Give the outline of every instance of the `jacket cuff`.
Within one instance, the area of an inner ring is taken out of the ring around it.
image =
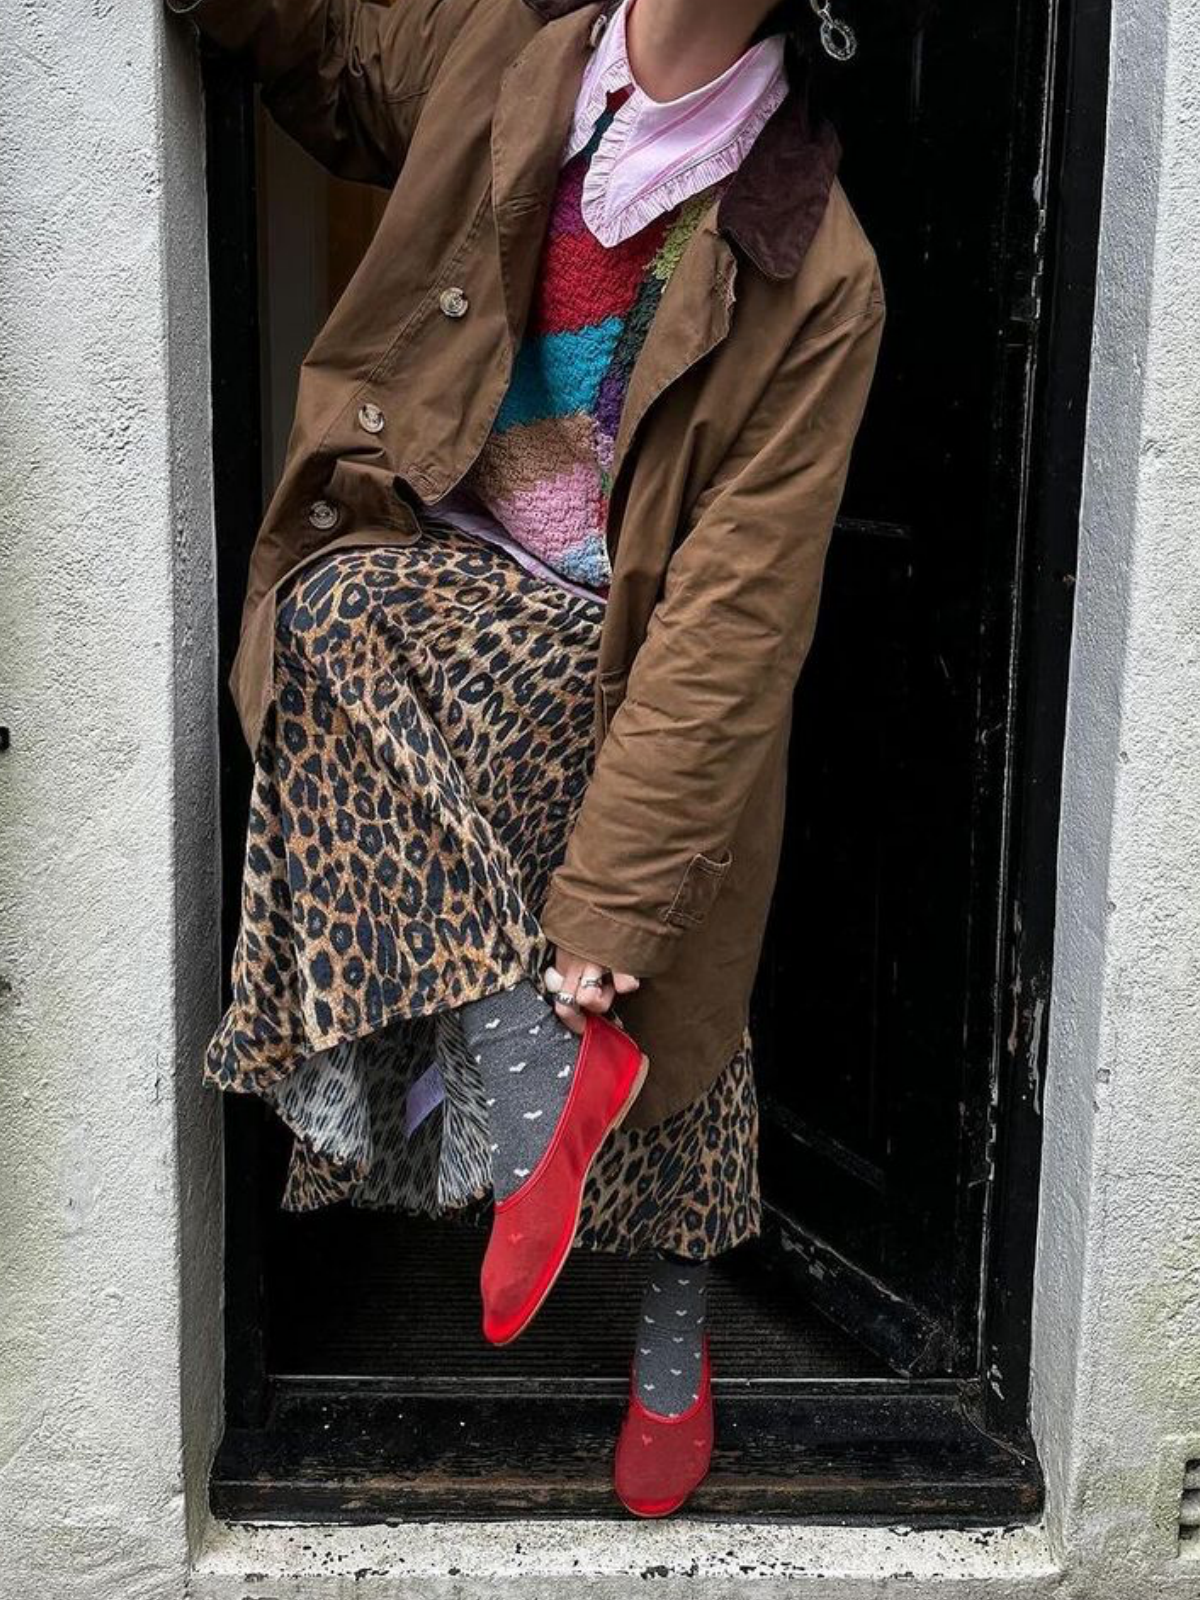
[[[549,941],[613,971],[627,973],[639,978],[652,976],[665,970],[670,964],[682,929],[665,924],[659,929],[650,929],[613,917],[553,881],[541,918],[542,929]]]

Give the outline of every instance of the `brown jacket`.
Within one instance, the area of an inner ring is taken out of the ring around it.
[[[669,284],[632,376],[617,441],[608,536],[614,574],[599,654],[596,770],[543,914],[552,941],[645,981],[621,1014],[653,1062],[634,1120],[644,1127],[691,1101],[709,1085],[740,1040],[778,863],[792,691],[813,634],[826,549],[875,361],[884,308],[875,257],[834,177],[838,145],[829,131],[810,132],[802,91],[795,87],[691,241]],[[591,0],[405,0],[390,9],[351,0],[203,0],[195,20],[220,45],[244,53],[279,123],[336,174],[393,189],[374,242],[305,361],[285,468],[255,545],[232,689],[252,745],[270,701],[275,586],[299,564],[335,547],[418,540],[412,502],[437,500],[459,480],[481,449],[503,397],[527,313],[564,138],[597,19],[607,8]]]

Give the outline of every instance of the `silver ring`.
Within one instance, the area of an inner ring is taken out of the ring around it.
[[[575,994],[565,994],[560,991],[554,996],[554,1003],[569,1009],[578,1009],[578,1002]]]
[[[602,990],[605,986],[605,980],[601,977],[588,977],[580,980],[577,986],[577,990],[590,989],[597,989]]]

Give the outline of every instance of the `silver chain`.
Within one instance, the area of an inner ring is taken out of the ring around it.
[[[822,47],[828,56],[837,61],[849,61],[857,52],[857,39],[850,25],[832,14],[831,0],[809,0],[811,10],[820,22],[820,36]]]

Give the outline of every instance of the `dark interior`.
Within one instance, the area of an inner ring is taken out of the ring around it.
[[[408,1387],[467,1386],[502,1389],[534,1380],[564,1391],[620,1392],[626,1380],[642,1280],[637,1261],[577,1251],[535,1325],[509,1349],[499,1352],[487,1345],[479,1330],[478,1272],[487,1231],[466,1222],[418,1222],[342,1209],[307,1218],[281,1218],[266,1292],[271,1311],[266,1357],[273,1373],[286,1378],[379,1378]],[[763,1270],[749,1253],[734,1252],[715,1275],[710,1298],[711,1337],[721,1353],[720,1384],[729,1389],[744,1381],[889,1376],[886,1365],[819,1314],[796,1300],[788,1283]]]

